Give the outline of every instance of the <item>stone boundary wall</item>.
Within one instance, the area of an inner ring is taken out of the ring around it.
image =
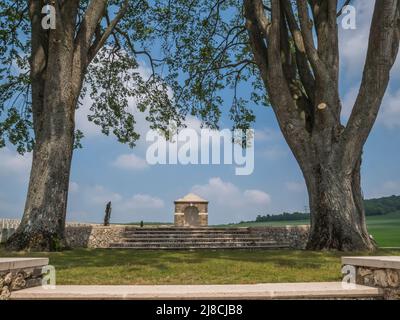
[[[358,284],[380,288],[384,291],[384,298],[388,300],[400,300],[400,270],[386,268],[382,268],[364,267],[358,266],[356,269],[356,283]]]
[[[0,219],[0,243],[5,243],[17,229],[19,225],[21,220],[17,219]],[[66,224],[66,228],[73,227],[94,226],[98,226],[99,225],[85,223],[71,222],[67,222]]]
[[[42,281],[43,277],[46,272],[43,268],[48,264],[48,259],[37,258],[33,259],[15,258],[0,258],[0,300],[9,300],[12,291],[15,291],[25,289],[42,285]],[[34,260],[33,263],[28,260]],[[4,265],[8,265],[5,269]]]
[[[384,299],[389,300],[400,300],[400,256],[364,256],[362,257],[342,257],[342,264],[346,269],[347,275],[351,277],[355,277],[355,283],[361,285],[378,288],[382,291]]]
[[[42,271],[42,267],[32,267],[30,268],[17,269],[6,271],[0,271],[0,300],[7,300],[10,296],[12,291],[20,290],[38,286],[42,285],[42,279],[43,275]]]
[[[97,224],[89,224],[67,223],[66,230],[66,237],[68,245],[72,248],[76,248],[80,247],[85,248],[108,248],[111,243],[120,241],[126,226],[122,225],[112,225],[107,227]],[[309,235],[309,226],[294,226],[276,227],[272,226],[260,227],[250,227],[248,228],[251,233],[256,234],[267,240],[272,240],[281,243],[287,243],[292,249],[304,249]],[[0,228],[0,242],[5,242],[17,227],[14,220],[13,228]],[[0,225],[0,227],[5,226],[6,225]]]
[[[309,234],[310,227],[307,225],[300,225],[298,226],[291,226],[277,227],[273,226],[257,227],[249,227],[250,232],[258,235],[262,237],[266,240],[272,240],[278,243],[287,243],[291,249],[305,249]]]
[[[120,242],[126,227],[121,225],[113,225],[106,227],[99,225],[86,225],[82,226],[74,225],[66,226],[66,237],[68,245],[72,248],[82,247],[85,248],[108,248],[111,243]],[[309,226],[298,226],[272,227],[250,227],[248,228],[250,232],[259,236],[266,240],[272,240],[282,244],[288,244],[289,247],[293,249],[304,249],[306,245],[309,233]]]
[[[108,248],[110,244],[114,242],[118,242],[121,238],[125,229],[125,226],[111,225],[112,226],[90,225],[68,225],[66,228],[66,236],[67,244],[72,248]]]

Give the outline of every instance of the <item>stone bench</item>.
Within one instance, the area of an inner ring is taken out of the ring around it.
[[[42,285],[43,271],[43,267],[48,265],[49,259],[47,258],[0,258],[0,300],[9,299],[11,291],[14,291]]]
[[[400,256],[376,256],[374,257],[366,256],[364,257],[342,257],[342,264],[346,266],[353,266],[355,270],[355,280],[356,284],[364,285],[382,289],[383,293],[385,299],[391,299],[400,300]]]

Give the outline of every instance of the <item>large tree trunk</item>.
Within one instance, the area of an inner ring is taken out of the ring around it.
[[[68,190],[74,140],[74,115],[82,81],[82,77],[74,79],[72,73],[74,45],[74,31],[72,27],[74,21],[69,20],[65,25],[61,25],[61,19],[57,20],[57,29],[46,34],[41,26],[41,4],[36,2],[31,2],[32,40],[31,72],[32,94],[32,107],[35,142],[28,192],[23,216],[20,226],[7,243],[8,249],[21,250],[58,250],[64,246],[64,235]]]
[[[57,133],[48,128],[37,138],[33,153],[33,158],[28,193],[23,218],[19,227],[8,242],[8,248],[16,250],[26,249],[44,251],[52,251],[61,249],[64,245],[64,235],[68,190],[74,138],[74,129],[73,122],[63,114],[54,114],[52,118],[45,120],[59,127],[52,127]]]
[[[323,163],[317,166],[314,171],[306,177],[309,195],[311,218],[311,229],[307,249],[314,250],[325,250],[334,249],[346,251],[363,250],[373,250],[375,247],[374,241],[369,236],[366,225],[362,193],[360,183],[360,161],[352,171],[346,172],[336,164],[329,164]]]
[[[16,232],[9,240],[7,246],[11,249],[21,250],[25,249],[34,250],[58,250],[64,246],[64,233],[70,172],[74,141],[74,115],[77,97],[73,94],[70,69],[67,54],[61,54],[57,57],[65,57],[50,65],[44,88],[37,86],[32,87],[34,97],[40,97],[40,94],[34,91],[44,92],[43,99],[38,98],[34,104],[35,126],[35,143],[28,191],[23,218],[19,227]]]

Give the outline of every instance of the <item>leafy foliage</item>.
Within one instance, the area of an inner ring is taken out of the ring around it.
[[[259,215],[256,218],[255,222],[262,222],[281,221],[292,221],[305,220],[310,218],[310,217],[309,213],[305,213],[295,212],[291,213],[283,212],[285,213],[274,215],[267,215],[263,216]]]
[[[148,48],[153,46],[155,26],[152,22],[152,13],[147,0],[129,1],[127,11],[97,55],[87,69],[78,107],[86,96],[90,96],[92,103],[88,119],[101,127],[104,134],[114,134],[121,143],[126,143],[132,147],[139,136],[135,129],[135,111],[145,112],[152,128],[166,131],[169,122],[173,121],[181,125],[183,116],[170,99],[170,89],[158,73],[161,69],[161,60],[153,59]],[[31,54],[31,29],[28,11],[29,1],[19,1],[5,0],[0,3],[0,148],[9,143],[15,145],[20,153],[32,151],[34,143],[33,121],[31,103],[31,86],[29,58]],[[110,0],[103,18],[95,34],[103,34],[113,19],[118,13],[123,1],[119,0]],[[76,21],[76,30],[81,25],[90,2],[89,0],[80,0]],[[145,66],[141,65],[139,56],[148,60],[152,70],[149,75]],[[82,132],[77,130],[75,136],[75,147],[81,147]],[[51,2],[42,0],[43,5]],[[65,3],[58,1],[61,8]],[[48,31],[43,31],[45,38]]]
[[[233,129],[249,129],[251,124],[256,119],[250,103],[269,105],[263,84],[260,79],[258,69],[255,64],[250,50],[243,12],[243,0],[219,0],[215,1],[201,0],[197,1],[183,0],[169,1],[155,0],[155,15],[160,32],[159,36],[163,41],[162,48],[166,59],[169,75],[166,80],[175,91],[175,102],[179,109],[201,118],[206,126],[213,128],[217,128],[225,104],[230,104],[229,112],[233,125]],[[240,85],[251,82],[252,92],[245,92]],[[224,97],[229,95],[229,101]]]
[[[393,196],[366,200],[364,202],[366,213],[366,215],[383,215],[391,213],[398,211],[400,212],[400,196],[391,195]]]
[[[33,146],[32,131],[32,117],[30,99],[30,90],[29,65],[27,52],[29,52],[29,41],[25,38],[29,31],[29,22],[27,12],[26,1],[2,1],[0,4],[0,147],[4,147],[7,140],[15,145],[20,153],[31,150]]]

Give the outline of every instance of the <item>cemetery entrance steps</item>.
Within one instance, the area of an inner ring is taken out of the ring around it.
[[[196,227],[161,227],[147,228],[127,227],[124,232],[122,238],[117,242],[111,243],[110,248],[117,248],[152,249],[243,249],[276,249],[289,247],[289,243],[279,243],[272,239],[267,239],[256,234],[250,232],[248,228],[230,228]]]

